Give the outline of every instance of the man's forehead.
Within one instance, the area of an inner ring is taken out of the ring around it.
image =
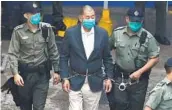
[[[95,15],[95,11],[91,9],[88,9],[84,10],[83,14],[87,16],[88,15]]]
[[[32,15],[36,14],[37,13],[33,13],[27,12],[26,14],[31,16]]]

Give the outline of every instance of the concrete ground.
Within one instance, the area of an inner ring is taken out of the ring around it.
[[[48,94],[48,96],[45,107],[45,110],[67,110],[69,102],[68,101],[68,96],[61,88],[61,84],[59,84],[56,86],[52,85],[52,78],[50,81],[50,88]],[[161,49],[160,54],[160,62],[152,69],[152,73],[151,73],[149,82],[148,91],[150,91],[156,84],[158,82],[164,78],[165,74],[163,67],[164,62],[170,57],[172,57],[172,46],[168,46],[160,45]],[[127,10],[127,8],[110,8],[111,12],[111,18],[113,19],[114,27],[120,26],[125,24],[124,19],[125,14]],[[2,93],[1,94],[1,109],[4,110],[20,110],[13,103],[11,94],[7,94],[4,92]],[[147,8],[146,11],[146,29],[150,31],[153,35],[154,34],[155,28],[155,11],[156,10]],[[75,17],[79,14],[80,8],[81,7],[66,7],[62,10],[64,10],[64,16],[68,16]],[[171,32],[172,26],[172,15],[168,14],[167,21],[167,35],[171,42],[172,44],[172,30]],[[109,110],[108,103],[105,95],[103,94],[101,99],[100,102],[99,110]],[[2,40],[1,52],[3,53],[7,53],[9,42],[8,40],[4,40],[3,42]],[[1,74],[1,84],[5,84],[3,83],[12,75],[7,71],[3,74]],[[98,20],[100,17],[102,8],[96,7],[95,10],[96,10],[97,18]]]

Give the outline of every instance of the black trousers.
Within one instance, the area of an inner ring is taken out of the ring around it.
[[[32,110],[32,104],[33,106],[33,110],[43,110],[45,105],[46,100],[49,86],[49,77],[46,72],[47,72],[46,69],[38,72],[27,73],[25,72],[21,72],[21,76],[23,77],[24,81],[24,87],[18,87],[19,94],[20,98],[20,109],[23,110]]]
[[[107,94],[107,97],[109,102],[110,110],[143,110],[143,107],[145,99],[148,83],[148,79],[143,79],[138,83],[127,87],[125,91],[120,91],[118,87],[120,85],[113,84],[113,87],[111,92]]]

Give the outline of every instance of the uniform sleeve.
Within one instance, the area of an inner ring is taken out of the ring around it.
[[[10,68],[13,75],[18,73],[18,60],[19,54],[20,44],[19,37],[15,29],[12,34],[12,35],[9,47],[8,54],[10,64]]]
[[[148,44],[148,54],[149,58],[158,57],[160,52],[160,48],[157,42],[153,36],[149,39]]]
[[[115,36],[115,32],[113,32],[111,37],[109,39],[110,50],[117,48],[116,47]]]
[[[60,56],[56,45],[54,32],[53,32],[52,28],[49,28],[49,35],[50,33],[49,38],[48,47],[49,57],[52,62],[52,66],[53,66],[55,72],[58,72],[59,70],[59,58]]]
[[[160,104],[162,96],[163,96],[163,89],[162,88],[158,88],[153,90],[150,92],[150,95],[146,104],[146,106],[150,107],[150,108],[154,109]]]

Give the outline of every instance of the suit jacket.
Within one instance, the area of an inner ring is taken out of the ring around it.
[[[71,89],[75,91],[76,91],[80,90],[83,85],[85,80],[85,75],[88,68],[88,74],[94,74],[88,77],[88,82],[91,90],[94,92],[102,90],[103,84],[103,77],[101,77],[103,73],[102,68],[104,64],[106,76],[112,78],[113,78],[113,72],[112,57],[110,53],[110,50],[108,42],[108,36],[107,32],[103,29],[97,26],[94,27],[94,49],[91,54],[89,58],[90,59],[87,59],[84,48],[82,40],[81,28],[81,24],[79,24],[66,30],[65,36],[62,45],[61,49],[60,62],[60,74],[62,78],[67,78],[72,75],[77,74],[72,71],[78,72],[76,73],[82,74],[77,76],[70,79]]]

